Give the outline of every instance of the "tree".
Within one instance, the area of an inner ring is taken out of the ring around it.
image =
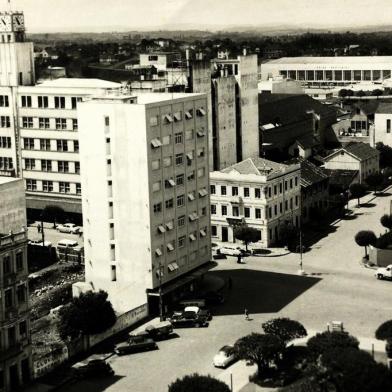
[[[307,332],[303,325],[297,321],[286,318],[276,318],[268,321],[262,324],[262,327],[265,333],[274,335],[279,337],[284,343],[286,345],[292,340],[297,338],[301,338],[307,336]]]
[[[324,353],[332,349],[339,348],[351,348],[359,350],[359,341],[354,337],[345,332],[335,331],[326,331],[322,333],[318,333],[314,336],[309,339],[307,343],[307,346],[311,355],[312,356],[317,359]]]
[[[348,90],[346,89],[341,89],[338,94],[340,96],[338,97],[343,97],[343,98],[347,96],[348,94],[347,95]]]
[[[243,241],[246,247],[246,250],[248,250],[248,244],[252,242],[254,243],[255,242],[259,241],[260,237],[260,232],[256,229],[252,227],[247,226],[246,224],[241,224],[243,225],[239,225],[234,228],[234,237],[239,240]]]
[[[245,360],[257,365],[259,375],[265,370],[269,369],[271,363],[277,361],[285,348],[284,343],[277,335],[253,333],[237,340],[234,346],[234,351],[239,359]]]
[[[376,193],[384,182],[384,176],[380,173],[373,173],[368,176],[365,181],[370,188],[373,189],[374,193],[376,194]]]
[[[101,333],[115,324],[116,320],[116,316],[111,303],[107,300],[108,294],[101,290],[98,292],[91,292],[83,293],[78,297],[73,298],[71,302],[59,310],[59,319],[58,329],[60,336],[64,341],[68,339],[73,339],[78,337],[82,334],[94,334]]]
[[[355,95],[359,97],[362,97],[366,95],[366,93],[362,90],[358,90],[360,91],[357,91]]]
[[[368,256],[367,252],[367,248],[370,244],[374,246],[377,242],[377,238],[374,232],[372,231],[359,231],[355,236],[355,240],[356,244],[365,248],[365,258],[369,257]]]
[[[42,214],[43,219],[48,219],[52,221],[54,226],[55,228],[56,226],[56,222],[63,219],[65,213],[63,209],[60,207],[53,205],[48,205],[43,209]]]
[[[360,205],[360,198],[364,196],[366,193],[366,189],[364,185],[363,184],[355,183],[351,185],[349,189],[352,197],[357,199],[358,201],[358,208]]]
[[[185,376],[181,379],[179,378],[171,384],[169,386],[168,392],[230,392],[230,389],[227,384],[210,376],[203,376],[196,373],[194,374]]]
[[[380,89],[376,89],[372,91],[372,95],[375,96],[379,96],[383,95],[383,90]]]
[[[380,325],[377,329],[375,333],[375,337],[379,340],[385,340],[392,339],[392,320],[388,320]]]
[[[392,230],[392,215],[385,214],[380,218],[380,222],[382,225],[382,226],[386,228],[390,231]]]

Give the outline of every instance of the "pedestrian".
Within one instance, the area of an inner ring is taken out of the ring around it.
[[[37,230],[39,234],[41,231],[41,226],[38,222],[37,226]]]
[[[247,308],[245,308],[244,312],[245,316],[245,320],[249,320],[249,313]]]
[[[83,233],[82,232],[80,229],[78,232],[79,238],[81,238]]]
[[[232,287],[232,279],[233,278],[229,277],[228,282],[228,287],[231,291]]]
[[[243,263],[242,262],[241,254],[239,254],[237,259],[237,263],[239,264]]]

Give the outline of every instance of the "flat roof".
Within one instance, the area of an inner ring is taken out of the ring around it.
[[[271,60],[264,63],[261,65],[286,64],[349,64],[356,64],[360,65],[366,63],[388,63],[392,64],[392,56],[338,56],[320,57],[307,56],[303,57],[284,57],[277,59]]]
[[[78,78],[60,78],[52,80],[44,81],[45,82],[35,85],[38,87],[48,87],[69,88],[120,88],[122,85],[119,83],[98,79]]]
[[[19,178],[12,177],[6,176],[0,176],[0,185],[6,184],[12,182],[22,180]]]
[[[144,93],[140,94],[136,94],[137,98],[137,104],[146,104],[164,101],[169,101],[177,99],[195,97],[201,97],[205,94],[201,93]]]

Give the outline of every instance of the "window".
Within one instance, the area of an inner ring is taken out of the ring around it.
[[[22,124],[23,128],[33,128],[33,117],[22,117]]]
[[[282,213],[283,211],[283,206],[282,201],[279,206],[279,212]]]
[[[185,112],[185,118],[188,120],[193,118],[193,109],[189,109],[189,110]]]
[[[226,186],[221,186],[221,195],[226,195],[227,193],[227,191]]]
[[[10,117],[8,116],[0,116],[0,126],[3,128],[9,128],[10,126]]]
[[[0,148],[11,148],[12,144],[11,146],[11,137],[7,137],[4,136],[0,137]]]
[[[244,214],[245,218],[250,218],[250,209],[249,207],[245,207],[244,210]]]
[[[257,219],[261,219],[261,209],[257,208],[255,210],[255,218]]]
[[[73,142],[73,151],[75,152],[79,152],[79,141],[75,140]]]
[[[77,195],[81,195],[81,185],[80,183],[76,183],[76,193]]]
[[[154,213],[158,213],[162,211],[162,203],[157,203],[153,205],[153,209]]]
[[[26,338],[27,336],[27,322],[25,321],[23,321],[19,323],[19,334],[22,338]]]
[[[152,188],[153,192],[156,192],[161,190],[161,181],[156,181],[158,182],[154,182],[152,185]]]
[[[202,108],[197,109],[197,115],[201,117],[204,116],[205,116],[206,112],[204,109],[205,108],[200,107]]]
[[[26,302],[26,288],[24,284],[17,286],[17,299],[19,304],[22,303]]]
[[[42,186],[43,192],[53,192],[53,182],[51,181],[44,181],[46,180],[42,181]]]
[[[78,130],[78,120],[76,119],[72,119],[72,129],[75,130],[73,131]]]
[[[166,179],[165,182],[165,188],[170,188],[175,186],[176,185],[175,181],[171,178],[170,179]]]
[[[275,205],[274,206],[274,211],[275,217],[278,213],[277,208],[277,204]]]
[[[163,165],[164,167],[168,167],[172,165],[172,157],[170,156],[163,158]]]
[[[13,162],[12,158],[6,157],[0,157],[0,169],[8,170],[9,169],[13,169]]]
[[[24,107],[31,107],[32,105],[32,100],[31,96],[21,96],[21,106]]]
[[[24,158],[25,164],[25,170],[34,170],[35,168],[35,159],[27,158],[25,160]]]
[[[57,151],[61,151],[65,152],[68,151],[68,147],[67,140],[57,140]]]
[[[115,281],[117,280],[116,273],[116,267],[115,265],[111,265],[111,281]]]
[[[288,200],[286,200],[285,203],[285,211],[289,210],[288,209]]]
[[[109,127],[110,125],[110,120],[109,116],[105,116],[104,119],[104,123],[105,127]]]
[[[188,173],[187,176],[187,180],[189,181],[193,181],[195,178],[195,171],[192,171]]]
[[[239,207],[237,206],[233,206],[232,209],[233,216],[238,217],[239,215]]]
[[[299,200],[298,196],[295,196],[295,205],[297,208],[298,204],[298,198]]]
[[[177,122],[181,121],[182,119],[182,112],[180,111],[176,112],[173,115],[174,121]]]
[[[55,104],[55,108],[61,108],[61,109],[65,108],[65,97],[61,97],[55,96],[54,98]]]
[[[150,117],[149,124],[150,122],[150,126],[157,126],[158,124],[158,116],[154,116]]]
[[[205,168],[199,168],[197,171],[197,176],[198,178],[206,176],[205,175]]]
[[[67,161],[58,161],[58,172],[68,173],[69,171],[69,162]]]
[[[178,248],[181,248],[185,246],[186,240],[186,236],[182,236],[178,238]]]
[[[17,271],[19,271],[23,270],[23,252],[19,251],[20,252],[17,252],[15,256],[16,260],[16,267]]]
[[[67,129],[67,120],[64,118],[56,118],[56,129],[58,130],[62,130]]]
[[[176,154],[175,158],[175,162],[177,166],[180,165],[184,164],[183,163],[183,154],[181,153],[177,154]]]
[[[9,99],[7,95],[0,95],[0,107],[9,107]]]
[[[32,138],[24,138],[24,149],[30,149],[28,150],[34,149],[34,139]]]
[[[48,97],[46,96],[38,96],[38,107],[41,108],[48,108]]]
[[[50,143],[50,139],[40,139],[40,150],[44,150],[48,151],[51,150]]]
[[[215,185],[210,185],[210,192],[211,194],[215,194],[216,193],[216,189]]]
[[[298,186],[298,177],[295,177],[295,186]]]
[[[184,174],[179,174],[181,175],[177,175],[176,178],[176,184],[177,186],[184,185]]]
[[[179,144],[183,143],[183,134],[181,131],[180,133],[176,133],[175,136],[175,144]]]
[[[153,160],[151,164],[152,168],[152,170],[158,170],[160,167],[160,161],[158,158],[157,160]]]
[[[387,119],[386,122],[386,132],[389,133],[391,132],[391,119]]]
[[[171,142],[171,136],[169,135],[165,135],[167,136],[163,136],[162,139],[162,144],[165,145],[169,145]]]
[[[50,127],[50,123],[49,118],[44,118],[40,117],[39,120],[39,128],[44,129],[49,129]]]
[[[185,197],[184,195],[181,195],[177,196],[177,207],[179,207],[184,206],[185,202]]]
[[[194,158],[194,151],[191,151],[186,154],[187,161],[187,165],[190,166],[192,165],[192,161]]]
[[[177,220],[177,223],[178,227],[181,227],[185,225],[185,216],[183,215],[181,216],[179,216]]]
[[[288,186],[288,184],[286,180],[284,183],[285,192],[286,190],[287,192]]]
[[[174,202],[173,198],[170,199],[165,201],[165,208],[168,209],[173,208]]]
[[[213,225],[211,227],[211,235],[212,237],[216,237],[217,235],[217,226]]]
[[[12,269],[11,260],[10,256],[4,256],[3,259],[3,274],[6,275],[12,272]]]
[[[290,179],[290,189],[294,188],[293,187],[293,181],[294,180]]]
[[[224,216],[228,215],[227,214],[227,206],[223,205],[221,207],[221,214]]]
[[[185,140],[192,140],[194,137],[194,131],[193,129],[191,130],[186,130],[185,133]]]
[[[211,214],[214,215],[216,214],[216,205],[212,204],[211,205]]]
[[[249,197],[250,195],[250,189],[247,187],[245,187],[244,190],[244,197]]]
[[[148,57],[148,61],[158,61],[158,55],[149,55]]]
[[[260,188],[255,188],[255,198],[261,198],[261,192]]]
[[[72,109],[76,109],[77,107],[77,103],[80,102],[81,102],[82,98],[80,97],[71,97],[71,105]]]
[[[4,291],[5,301],[5,307],[8,308],[12,306],[13,305],[12,290],[13,289],[9,289]]]
[[[167,248],[169,252],[173,251],[175,249],[174,244],[174,242],[168,242],[166,245]]]
[[[37,189],[37,187],[36,180],[32,179],[26,179],[26,189],[29,191],[36,191]]]
[[[200,157],[204,157],[205,155],[205,148],[203,147],[201,147],[197,149],[197,156]]]

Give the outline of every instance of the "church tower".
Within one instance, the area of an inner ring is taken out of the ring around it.
[[[25,42],[25,28],[23,12],[13,11],[7,12],[0,12],[0,86],[14,87],[24,85],[33,85],[35,81],[34,62],[33,43],[29,42]]]

